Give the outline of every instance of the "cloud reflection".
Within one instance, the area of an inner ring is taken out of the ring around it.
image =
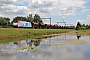
[[[42,43],[41,45],[37,46],[42,49],[41,50],[28,50],[23,52],[17,52],[15,50],[18,46],[13,44],[4,44],[4,45],[0,45],[0,60],[89,60],[90,59],[90,48],[89,47],[90,47],[90,44],[83,44],[83,45],[72,45],[72,44],[65,44],[60,46],[45,46],[45,45],[42,45],[42,44],[47,44],[48,40],[50,40],[50,39],[46,39],[47,41],[43,40],[41,42]],[[87,40],[87,42],[90,42],[89,38],[90,39],[90,37],[85,37],[85,38],[84,37],[80,37],[81,40],[83,38],[83,40],[85,39],[85,40]],[[76,37],[71,37],[69,36],[71,39],[78,39]],[[21,44],[23,46],[27,45],[25,41],[23,42],[23,45]],[[60,40],[60,39],[62,36],[58,36],[58,40]],[[55,40],[55,37],[51,43],[53,42],[54,43],[54,40],[57,41],[57,37],[56,40]],[[67,39],[67,36],[66,36],[66,39]],[[60,41],[58,41],[59,43]],[[57,43],[56,41],[55,43]],[[52,39],[52,38],[51,38]],[[50,41],[49,41],[50,42]]]

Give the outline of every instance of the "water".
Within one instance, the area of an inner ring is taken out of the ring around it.
[[[57,36],[41,40],[33,41],[31,41],[33,42],[28,44],[27,45],[26,40],[21,41],[21,45],[17,44],[14,43],[16,42],[12,42],[8,44],[4,44],[0,45],[0,60],[90,60],[90,37],[88,36],[75,36],[63,35],[61,36]]]

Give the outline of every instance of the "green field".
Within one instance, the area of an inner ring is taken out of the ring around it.
[[[15,35],[28,34],[30,32],[31,35],[38,34],[42,35],[47,34],[51,34],[60,33],[64,33],[69,31],[70,30],[66,30],[62,29],[64,30],[60,29],[30,29],[18,28],[0,28],[0,36],[6,36]]]
[[[0,43],[6,43],[15,41],[19,40],[28,39],[26,38],[31,39],[41,38],[46,37],[44,35],[58,34],[62,33],[66,33],[72,30],[64,29],[32,29],[18,28],[0,28]],[[13,38],[13,36],[14,36],[14,37]]]
[[[77,32],[82,33],[80,34],[85,35],[90,36],[90,30],[81,30]]]
[[[78,32],[79,33],[83,35],[89,35],[90,37],[90,30],[78,30],[78,31],[70,29],[71,30],[67,29],[32,29],[18,28],[0,28],[0,44],[5,43],[7,43],[21,40],[30,39],[43,38],[49,35],[54,34],[59,34],[73,32],[70,34]]]

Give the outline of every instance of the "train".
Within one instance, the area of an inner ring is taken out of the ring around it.
[[[74,26],[62,26],[55,24],[47,24],[35,22],[31,22],[23,21],[19,21],[14,23],[13,22],[13,27],[16,28],[16,27],[19,28],[27,28],[40,29],[74,29],[76,27]]]

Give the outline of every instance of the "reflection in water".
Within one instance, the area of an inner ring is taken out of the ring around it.
[[[0,60],[90,60],[90,47],[89,49],[90,45],[90,37],[85,37],[87,36],[83,37],[84,36],[80,37],[74,36],[62,35],[64,36],[58,36],[58,40],[56,35],[56,37],[46,38],[48,39],[43,39],[42,41],[40,40],[27,40],[21,41],[21,47],[29,45],[27,46],[32,47],[37,47],[42,49],[40,50],[33,50],[33,49],[25,51],[22,52],[22,51],[17,52],[16,49],[19,48],[17,44],[16,46],[17,43],[14,44],[12,43],[0,45]],[[69,43],[67,43],[65,42],[69,40],[72,41],[74,40],[77,41],[75,40],[80,41],[82,40],[78,40],[76,39],[81,39],[85,41],[87,40],[87,44],[79,45],[80,44],[76,45],[78,44],[73,45]],[[56,44],[61,44],[61,43],[64,45],[54,46]],[[52,46],[48,46],[47,44],[53,44]]]
[[[36,40],[34,43],[35,47],[39,46],[40,44],[40,40]]]
[[[40,45],[40,41],[42,40],[26,40],[27,45],[30,45],[28,46],[32,48],[34,45],[36,47]]]
[[[21,46],[21,41],[15,41],[14,44],[16,44],[20,46]]]
[[[77,37],[78,41],[81,36],[79,34]]]

